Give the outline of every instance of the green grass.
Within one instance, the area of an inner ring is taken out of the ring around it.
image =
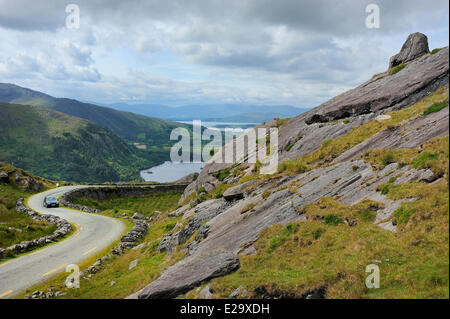
[[[394,160],[411,166],[414,161],[417,167],[428,167],[446,178],[440,183],[431,185],[423,182],[394,185],[395,177],[388,179],[386,196],[392,200],[416,197],[416,201],[406,202],[393,213],[392,220],[397,222],[397,233],[392,233],[373,224],[376,213],[384,205],[370,200],[365,200],[352,206],[342,204],[336,199],[325,197],[302,208],[308,221],[290,224],[289,228],[277,225],[261,231],[255,244],[257,254],[250,256],[241,256],[241,268],[236,272],[209,282],[216,298],[227,298],[232,291],[240,286],[247,290],[249,298],[260,298],[262,290],[277,297],[281,295],[293,298],[301,297],[305,292],[326,286],[326,298],[449,298],[449,188],[448,184],[449,140],[448,136],[433,139],[423,145],[423,149],[379,150],[370,151],[366,159],[377,165],[386,164],[385,158],[386,152],[391,152]],[[369,289],[365,286],[366,268],[374,260],[380,260],[381,281],[379,289]],[[194,290],[185,295],[189,298],[197,298],[199,293]],[[339,221],[345,219],[355,221],[351,227]]]
[[[3,130],[0,136],[0,159],[30,171],[34,174],[55,180],[68,180],[78,182],[124,181],[140,179],[139,170],[147,168],[161,162],[166,158],[135,148],[104,127],[93,124],[85,120],[40,107],[0,103],[0,112],[5,115],[0,117],[0,126]]]
[[[295,144],[291,144],[286,147],[285,151],[289,152]]]
[[[157,211],[162,212],[166,212],[176,208],[178,199],[179,199],[183,191],[165,191],[163,192],[152,192],[145,196],[137,196],[122,198],[113,198],[101,201],[90,198],[78,198],[73,200],[73,203],[99,209],[104,211],[111,210],[113,217],[117,217],[124,213],[131,216],[134,212],[138,212],[146,216],[153,216]]]
[[[27,192],[12,178],[9,184],[0,183],[0,248],[5,248],[23,241],[30,241],[51,234],[56,230],[57,226],[53,224],[49,224],[42,221],[35,221],[27,215],[16,211],[16,202],[18,198],[26,198],[33,194],[33,192]],[[0,162],[0,170],[9,173],[15,172],[20,176],[29,176],[42,183],[46,188],[50,187],[54,187],[54,183],[32,175],[5,163]],[[13,257],[13,255],[3,256],[7,258]]]
[[[170,231],[175,227],[177,223],[175,222],[171,222],[173,223],[170,223],[164,226],[163,228],[165,232],[169,232]]]
[[[415,212],[413,210],[405,208],[406,207],[401,206],[401,207],[397,209],[394,213],[394,215],[397,219],[398,224],[406,224],[409,220],[410,216]]]
[[[383,166],[387,166],[388,165],[395,162],[395,160],[393,154],[389,153],[388,153],[384,155],[381,160]]]
[[[229,170],[227,169],[222,169],[222,170],[215,172],[212,175],[218,179],[220,181],[222,181],[231,174]]]
[[[25,214],[19,213],[15,210],[16,200],[21,197],[28,197],[30,194],[15,188],[10,185],[0,185],[0,248],[5,248],[14,244],[20,243],[22,241],[29,241],[53,233],[56,229],[56,225],[43,222],[35,222],[32,218]],[[13,230],[8,229],[12,226]]]
[[[394,175],[393,177],[390,177],[387,183],[383,185],[380,185],[378,190],[380,191],[382,195],[387,195],[389,192],[391,187],[393,187],[393,185],[392,185],[396,180],[397,179]]]
[[[387,185],[383,185],[380,190],[381,194],[384,195],[388,194],[389,190],[389,184],[385,184]]]
[[[393,75],[399,72],[406,67],[406,64],[403,63],[403,64],[398,65],[390,69],[389,72],[390,75]]]
[[[437,176],[442,176],[446,170],[445,163],[448,163],[449,154],[448,150],[449,146],[449,137],[447,136],[440,138],[435,138],[423,144],[422,148],[406,149],[394,149],[372,150],[363,154],[362,158],[376,168],[381,169],[391,163],[396,162],[401,165],[399,166],[410,165],[416,169],[423,169],[430,168]]]
[[[361,143],[379,132],[401,124],[405,124],[421,115],[429,105],[437,102],[448,101],[448,86],[437,90],[433,93],[414,104],[409,107],[397,111],[389,112],[391,119],[383,122],[373,121],[369,122],[357,127],[347,134],[341,137],[334,139],[327,139],[323,141],[321,147],[314,151],[292,161],[285,161],[279,165],[278,172],[290,175],[298,174],[331,162],[342,153],[351,148]],[[384,165],[394,159],[388,157],[383,159]],[[381,162],[380,158],[376,157],[377,162]],[[388,154],[389,150],[382,150]]]
[[[157,253],[157,247],[163,236],[172,230],[176,223],[181,221],[181,216],[177,218],[169,218],[166,212],[162,212],[162,216],[158,220],[151,222],[146,236],[141,241],[149,244],[138,250],[128,250],[122,255],[113,257],[101,266],[102,270],[96,274],[89,280],[81,279],[80,289],[67,289],[64,284],[67,274],[61,273],[42,283],[29,288],[16,297],[21,298],[36,290],[46,291],[51,287],[68,293],[63,298],[87,299],[94,298],[123,298],[141,289],[160,276],[162,271],[185,256],[177,251],[169,257],[164,253]],[[157,209],[162,211],[162,206],[176,208],[181,192],[177,195],[161,192],[150,196],[144,196],[142,202],[131,208],[136,199],[122,198],[97,202],[102,207],[109,207],[102,214],[112,217],[118,216],[121,211],[113,206],[123,207],[125,212],[132,211],[140,207],[142,212],[146,211],[150,216]],[[80,263],[80,269],[84,270],[118,243],[117,242],[103,252],[95,255]],[[129,263],[138,258],[138,264],[134,269],[128,270]],[[121,220],[127,224],[127,231],[131,229],[132,223],[128,220]],[[110,285],[112,281],[116,283],[112,286]],[[142,205],[146,205],[144,209]]]
[[[313,234],[313,238],[315,239],[319,239],[323,234],[326,230],[327,229],[321,228],[320,227],[318,228],[315,230],[314,230]]]
[[[332,144],[333,140],[331,139],[325,139],[322,143],[322,147],[325,148]]]
[[[341,218],[345,217],[358,220],[356,226],[350,227],[344,224],[332,225],[323,224],[318,220],[311,219],[307,222],[298,223],[296,232],[286,233],[280,224],[264,230],[259,235],[256,244],[257,254],[252,256],[241,256],[241,267],[237,272],[211,281],[210,285],[218,298],[226,298],[234,289],[241,286],[248,290],[250,298],[261,298],[260,291],[265,291],[276,296],[280,294],[294,298],[302,296],[305,292],[322,287],[326,287],[326,298],[449,298],[448,227],[448,191],[448,185],[438,186],[427,185],[427,197],[411,204],[415,212],[406,224],[401,220],[398,224],[399,230],[397,234],[384,230],[371,223],[374,215],[373,203],[368,202],[352,206],[348,206],[330,199],[309,205],[306,209],[307,216],[314,216],[326,211]],[[381,281],[379,289],[369,289],[365,286],[366,266],[373,263],[375,259],[380,261]],[[193,290],[186,296],[194,297],[198,294]],[[428,216],[425,223],[423,217]]]
[[[427,167],[427,163],[431,160],[434,160],[438,158],[439,157],[439,153],[428,152],[426,151],[417,156],[417,157],[412,163],[414,168],[425,168]]]
[[[206,193],[206,189],[204,187],[200,187],[198,191],[198,193]]]
[[[373,222],[373,221],[375,218],[376,213],[368,209],[365,209],[358,212],[358,214],[359,218],[364,221],[369,222]]]
[[[294,223],[290,223],[283,228],[281,234],[274,237],[270,239],[268,251],[270,253],[272,252],[280,246],[294,233],[299,229],[299,225]]]
[[[274,118],[274,119],[276,122],[276,127],[278,128],[288,121],[290,120],[290,118],[286,118],[282,119],[278,118]]]
[[[441,101],[443,102],[439,102],[435,103],[426,109],[425,109],[423,113],[424,115],[428,115],[432,113],[437,112],[441,110],[446,107],[448,107],[448,101]]]
[[[324,216],[324,223],[327,225],[331,225],[336,226],[342,223],[343,223],[342,219],[337,216],[333,214],[328,214]]]
[[[437,48],[433,49],[430,53],[430,54],[434,54],[438,53],[441,49],[442,48]]]

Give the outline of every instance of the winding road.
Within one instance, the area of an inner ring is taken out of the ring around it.
[[[118,220],[108,217],[100,215],[90,214],[70,209],[62,208],[47,208],[43,207],[43,203],[44,197],[51,195],[57,197],[70,190],[82,188],[90,186],[65,186],[37,194],[29,198],[28,202],[28,206],[38,213],[56,215],[65,219],[75,225],[77,229],[71,236],[55,244],[47,246],[14,259],[4,262],[0,264],[0,298],[9,298],[31,286],[47,279],[57,273],[64,271],[67,265],[72,264],[76,264],[106,247],[119,238],[125,229],[125,225]]]

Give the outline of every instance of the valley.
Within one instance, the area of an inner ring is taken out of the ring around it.
[[[278,170],[272,174],[263,174],[261,169],[271,153],[261,162],[248,163],[249,154],[257,151],[257,145],[234,163],[223,163],[218,160],[222,154],[216,152],[198,174],[177,183],[130,185],[108,185],[78,189],[63,196],[63,205],[87,212],[88,216],[118,220],[134,229],[120,239],[120,244],[79,263],[83,272],[80,289],[68,289],[64,285],[65,274],[61,273],[21,292],[18,298],[115,298],[138,299],[178,298],[197,299],[404,299],[449,299],[449,293],[449,83],[449,47],[429,51],[427,37],[419,32],[409,35],[402,50],[392,58],[403,66],[394,70],[393,66],[356,87],[306,112],[287,119],[274,119],[256,126],[278,128]],[[367,285],[368,269],[379,269],[379,287]],[[63,291],[64,296],[46,296],[46,291]],[[246,139],[241,134],[235,141]]]

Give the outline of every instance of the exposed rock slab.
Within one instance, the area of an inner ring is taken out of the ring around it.
[[[230,188],[226,190],[223,194],[223,197],[228,201],[238,200],[244,198],[244,192],[245,194],[247,188],[257,183],[257,181],[256,180],[252,180],[247,182],[246,182]]]
[[[158,247],[159,252],[166,251],[171,254],[175,246],[184,244],[195,232],[200,227],[203,222],[211,219],[220,214],[231,205],[231,204],[223,199],[213,199],[201,203],[189,211],[192,213],[192,217],[188,221],[187,225],[180,230],[170,234],[165,235],[160,243]]]
[[[170,267],[157,279],[152,283],[140,291],[138,294],[130,297],[138,297],[139,299],[160,298],[172,298],[178,295],[186,292],[208,280],[225,275],[238,269],[240,265],[239,260],[237,256],[228,251],[216,250],[200,256],[189,257],[178,263]]]
[[[430,114],[426,116],[421,116],[404,126],[384,130],[378,133],[343,153],[335,159],[335,162],[340,162],[355,158],[359,155],[369,150],[378,149],[411,148],[419,147],[423,143],[435,137],[441,137],[449,134],[449,108],[447,107],[438,112]]]
[[[325,139],[341,137],[360,125],[388,112],[409,106],[441,87],[448,85],[449,79],[449,52],[447,46],[434,55],[426,54],[413,60],[401,71],[392,75],[385,72],[373,78],[354,89],[348,91],[326,102],[311,110],[291,119],[279,127],[279,163],[300,157],[319,148]],[[208,190],[215,187],[219,181],[213,177],[212,173],[230,167],[234,164],[218,163],[214,157],[206,165],[195,182],[186,187],[181,202],[203,185]],[[276,122],[270,121],[259,126],[274,126]],[[344,118],[349,120],[347,124],[339,120]]]

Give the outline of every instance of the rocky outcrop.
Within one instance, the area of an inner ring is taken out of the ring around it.
[[[33,177],[29,176],[23,176],[21,175],[16,173],[15,182],[17,185],[22,186],[25,191],[38,192],[44,190],[45,188],[43,184],[35,180]]]
[[[256,180],[253,180],[246,182],[230,188],[226,190],[223,194],[224,199],[228,201],[239,200],[243,198],[246,191],[249,187],[256,184],[257,182]]]
[[[375,149],[387,149],[410,148],[414,148],[418,147],[425,142],[433,138],[448,135],[449,129],[449,108],[447,107],[437,112],[425,116],[416,118],[406,125],[384,130],[376,134],[359,144],[346,151],[336,158],[334,162],[340,162],[355,158],[367,151]]]
[[[180,179],[175,182],[177,184],[181,183],[183,184],[187,183],[191,183],[197,179],[199,175],[199,173],[194,172]]]
[[[298,158],[319,148],[324,140],[338,138],[345,135],[357,127],[388,112],[409,106],[440,88],[445,87],[449,81],[449,55],[448,46],[433,55],[425,54],[409,62],[406,67],[396,74],[390,75],[387,71],[379,74],[356,88],[348,91],[326,102],[311,110],[291,119],[280,126],[278,135],[279,149],[279,163]],[[219,182],[212,174],[223,169],[229,169],[240,162],[234,164],[216,163],[214,156],[204,167],[197,180],[185,189],[181,202],[197,191],[200,186],[208,187],[207,191],[214,189]],[[268,127],[277,125],[274,120],[260,125]],[[348,123],[343,123],[342,119],[347,119]]]
[[[181,245],[187,242],[188,239],[201,227],[204,222],[209,220],[220,214],[232,205],[223,199],[212,199],[199,204],[191,210],[184,213],[184,216],[190,216],[186,226],[185,226],[180,230],[164,236],[158,247],[158,251],[172,253],[174,249],[177,245]],[[207,232],[203,231],[203,236],[207,237]]]
[[[239,259],[232,253],[228,251],[215,250],[204,255],[193,258],[188,258],[167,269],[162,275],[151,284],[131,297],[142,299],[157,298],[172,298],[178,295],[186,292],[208,280],[225,275],[238,269],[240,265]]]
[[[427,55],[409,63],[404,69],[397,73],[391,75],[387,73],[374,78],[356,88],[345,93],[340,96],[325,103],[314,110],[313,114],[308,116],[305,120],[305,124],[322,123],[329,122],[354,116],[373,113],[387,109],[399,109],[412,104],[439,88],[445,86],[448,82],[448,72],[449,68],[448,51],[448,47],[433,55]]]
[[[44,190],[45,186],[30,174],[23,170],[18,168],[14,168],[14,170],[3,171],[2,169],[0,172],[0,182],[9,184],[12,183],[20,187],[24,190],[28,192],[36,192]]]
[[[63,237],[69,233],[72,228],[69,222],[57,216],[51,215],[41,215],[26,207],[24,203],[24,198],[17,199],[16,208],[17,212],[21,213],[26,214],[36,221],[44,221],[51,224],[55,224],[58,228],[50,235],[44,236],[40,238],[29,241],[25,241],[0,250],[0,259],[4,255],[11,253],[15,254],[33,249],[55,241],[59,238]]]
[[[2,171],[0,171],[0,182],[5,183],[9,183],[9,176],[6,172]]]
[[[296,221],[305,221],[309,218],[304,215],[302,208],[307,205],[327,196],[333,197],[348,205],[353,205],[365,199],[370,199],[387,204],[378,210],[375,222],[378,226],[394,232],[396,228],[391,218],[394,211],[402,202],[389,200],[377,190],[377,187],[388,182],[393,177],[397,177],[396,184],[401,184],[413,181],[420,181],[433,180],[428,170],[416,170],[405,166],[400,168],[397,163],[390,164],[381,170],[374,170],[371,165],[361,160],[343,162],[312,170],[294,177],[281,179],[274,185],[278,188],[271,190],[271,195],[264,200],[261,195],[270,188],[271,184],[265,184],[251,191],[249,196],[237,201],[215,216],[211,211],[210,220],[198,229],[197,237],[185,248],[189,250],[189,256],[167,269],[163,275],[138,294],[130,297],[149,298],[168,298],[187,291],[198,285],[209,278],[204,271],[203,266],[206,256],[217,249],[228,252],[232,255],[245,254],[256,240],[260,231],[276,224],[285,224]],[[165,237],[160,245],[172,249],[179,244],[180,233],[176,232]],[[247,212],[244,217],[241,213],[243,209],[250,204],[254,207],[251,212]],[[213,201],[201,203],[207,205],[213,210],[213,206],[218,204]],[[289,185],[300,185],[294,193],[289,189]],[[353,225],[352,221],[345,221],[349,228]],[[203,227],[207,234],[203,236]],[[193,234],[192,230],[187,234]]]
[[[401,128],[389,127],[344,153],[333,162],[297,175],[284,177],[274,177],[267,183],[258,183],[256,188],[243,184],[227,189],[223,199],[230,206],[220,206],[220,213],[211,211],[200,224],[194,222],[198,212],[207,209],[206,205],[218,211],[219,202],[213,200],[200,203],[191,200],[192,209],[185,207],[177,212],[176,216],[183,214],[183,221],[188,223],[166,236],[160,244],[160,251],[174,250],[176,246],[189,241],[182,249],[187,250],[188,256],[167,269],[161,277],[132,297],[149,298],[162,298],[173,297],[200,285],[205,280],[202,266],[197,270],[191,265],[200,265],[205,262],[205,256],[218,250],[239,256],[257,253],[253,244],[262,230],[277,224],[285,225],[291,222],[303,221],[320,216],[307,216],[304,207],[325,197],[331,197],[346,205],[353,205],[367,199],[383,204],[372,208],[376,212],[375,225],[392,232],[396,232],[396,223],[393,213],[404,201],[418,200],[414,198],[391,200],[380,192],[381,186],[388,183],[398,185],[414,181],[428,183],[434,182],[438,177],[429,169],[419,170],[393,163],[379,169],[358,158],[361,152],[376,148],[420,147],[422,143],[434,137],[448,135],[448,107],[426,116],[419,114],[399,124]],[[409,106],[448,84],[448,47],[432,55],[427,54],[413,58],[403,70],[391,75],[387,72],[378,75],[364,84],[282,124],[279,128],[279,162],[296,159],[319,148],[325,139],[334,139],[345,135],[359,126],[370,121],[386,121],[390,118],[384,113]],[[208,192],[220,183],[238,183],[240,174],[232,174],[234,168],[242,162],[231,164],[215,163],[216,154],[201,172],[197,180],[186,188],[182,201],[203,186]],[[302,298],[321,298],[326,296],[326,287],[319,287],[317,291],[308,291]],[[230,173],[228,177],[219,181],[214,173],[227,168]],[[261,288],[259,295],[267,297],[287,297],[282,294],[269,295]],[[356,220],[344,219],[345,227],[355,227]],[[273,121],[262,125],[270,127],[277,124]],[[413,53],[404,56],[412,57]]]
[[[190,209],[190,205],[188,204],[187,204],[169,213],[168,216],[169,217],[173,218],[176,217],[183,215],[184,213]]]
[[[428,38],[422,33],[417,32],[409,35],[406,41],[403,45],[399,53],[391,57],[389,64],[389,68],[391,68],[401,64],[409,62],[425,54],[429,53]]]

